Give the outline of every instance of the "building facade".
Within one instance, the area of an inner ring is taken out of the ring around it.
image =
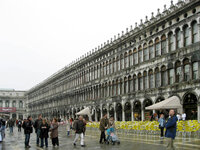
[[[53,75],[41,83],[32,88],[27,92],[28,100],[28,113],[34,117],[41,113],[47,117],[75,117],[76,112],[80,111],[86,106],[91,108],[92,115],[93,120],[98,121],[104,113],[108,113],[109,115],[114,117],[116,121],[143,120],[148,119],[151,114],[156,111],[146,111],[145,107],[161,101],[174,95],[178,97],[182,106],[179,112],[186,112],[188,119],[196,119],[200,120],[200,32],[200,0],[179,0],[177,4],[171,2],[171,6],[167,9],[165,5],[163,12],[158,11],[155,16],[152,12],[152,16],[149,20],[146,16],[145,21],[141,20],[140,24],[136,24],[134,28],[132,26],[128,29],[112,39],[99,46],[68,66]]]
[[[16,91],[13,89],[0,89],[0,116],[5,116],[8,120],[8,118],[23,119],[26,117],[26,102],[25,91]]]

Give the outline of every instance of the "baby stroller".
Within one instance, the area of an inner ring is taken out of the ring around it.
[[[111,141],[112,145],[115,145],[116,142],[119,146],[120,142],[120,141],[116,134],[115,135],[114,128],[110,128],[108,129],[107,130],[107,143],[108,145]]]

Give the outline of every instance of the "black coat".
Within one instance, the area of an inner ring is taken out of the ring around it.
[[[40,138],[47,138],[50,136],[48,134],[50,126],[49,128],[49,126],[46,122],[45,124],[41,124],[40,129]]]
[[[32,121],[28,120],[27,120],[23,122],[22,126],[24,130],[24,134],[29,134],[33,132],[33,126],[32,128],[33,124]]]
[[[84,133],[85,126],[85,122],[84,124],[83,120],[78,120],[75,124],[75,125],[74,129],[76,133],[81,134],[79,133]]]

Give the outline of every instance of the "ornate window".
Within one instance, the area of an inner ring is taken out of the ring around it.
[[[128,93],[130,93],[133,89],[133,85],[131,84],[132,82],[131,83],[132,79],[130,75],[128,78]]]
[[[117,57],[117,68],[116,66],[117,71],[120,71],[120,60],[118,56]]]
[[[124,94],[128,93],[127,92],[127,77],[125,77],[124,80]]]
[[[184,81],[189,81],[190,79],[190,66],[189,59],[185,59],[183,62],[184,66]]]
[[[159,38],[156,38],[155,43],[155,56],[159,56],[160,54],[160,43]]]
[[[176,70],[175,71],[176,77],[175,75],[176,79],[176,82],[180,82],[181,80],[181,75],[182,73],[181,64],[179,60],[177,63],[176,61],[175,68]]]
[[[128,66],[132,66],[133,64],[133,57],[131,49],[129,52],[129,63],[130,65]]]
[[[138,51],[138,63],[141,63],[142,61],[142,46],[139,46]]]
[[[188,25],[186,25],[183,27],[184,41],[184,46],[188,46],[190,43],[190,42],[189,39],[190,41],[189,37],[190,39],[189,34],[189,29]]]
[[[117,60],[116,62],[115,58],[113,58],[113,73],[117,72],[116,71],[117,65]]]
[[[5,107],[9,107],[9,101],[7,100],[5,104]]]
[[[192,67],[192,71],[193,79],[197,79],[198,77],[198,62],[193,62]]]
[[[136,91],[137,89],[137,78],[135,74],[133,77],[133,90]]]
[[[148,88],[147,85],[148,87],[147,82],[148,84],[147,72],[145,70],[143,74],[144,82],[144,89],[146,89]]]
[[[143,88],[143,83],[142,74],[140,72],[138,75],[138,90],[142,90]]]
[[[167,84],[167,74],[166,67],[164,65],[161,69],[161,78],[162,86],[166,86]]]
[[[164,34],[161,38],[161,54],[166,54],[167,50],[166,52],[166,36]]]
[[[106,65],[106,75],[109,75],[109,70],[110,72],[109,66],[109,62],[107,60]]]
[[[194,43],[198,42],[198,26],[196,21],[195,21],[193,22],[192,23],[192,43]]]
[[[124,68],[128,68],[129,67],[128,64],[129,66],[128,59],[128,54],[126,52],[124,56],[125,57],[124,60]]]
[[[176,46],[177,50],[179,48],[181,48],[181,32],[179,27],[177,30],[176,28]]]
[[[143,46],[143,54],[144,58],[143,56],[144,61],[147,61],[149,57],[148,48],[147,50],[147,45],[146,42]]]
[[[134,65],[138,63],[138,61],[137,52],[136,47],[133,52],[133,55],[134,59],[133,57],[134,61]]]
[[[118,81],[118,78],[116,81],[116,95],[120,94],[119,93],[119,85],[120,85]]]
[[[16,107],[16,101],[13,101],[12,103],[12,107]]]
[[[110,60],[109,63],[109,73],[112,74],[112,68],[113,70],[112,65],[112,60]]]
[[[1,99],[0,102],[0,107],[3,107],[3,103]]]
[[[174,69],[172,68],[173,69],[169,69],[169,83],[171,86],[174,82]]]
[[[155,71],[155,83],[157,89],[160,85],[160,75],[159,68],[156,68]]]
[[[149,88],[154,88],[154,84],[153,75],[153,71],[151,69],[149,72]]]
[[[123,55],[121,55],[120,58],[120,68],[121,70],[124,69],[124,64]]]
[[[154,50],[153,41],[150,41],[149,46],[149,59],[155,58],[154,57]]]
[[[174,36],[172,32],[171,31],[168,35],[168,41],[169,47],[169,51],[174,51]]]

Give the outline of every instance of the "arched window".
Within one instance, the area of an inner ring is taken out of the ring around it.
[[[175,65],[175,71],[176,77],[175,75],[176,79],[176,82],[180,82],[181,80],[181,76],[182,72],[181,65],[180,61],[177,61]]]
[[[175,69],[171,68],[169,70],[169,83],[171,86],[174,82],[174,70]]]
[[[169,51],[174,51],[174,36],[172,32],[171,31],[168,35],[168,39]]]
[[[113,71],[112,64],[112,60],[110,58],[109,65],[109,73],[112,74],[112,69]]]
[[[112,96],[115,96],[116,94],[116,85],[113,79],[112,84]]]
[[[154,88],[153,74],[153,70],[150,70],[149,73],[149,88]]]
[[[161,54],[166,54],[167,50],[166,52],[166,36],[164,34],[161,38]]]
[[[116,81],[116,95],[120,94],[119,93],[119,84],[120,86],[118,79]]]
[[[177,50],[179,48],[181,48],[181,33],[180,28],[177,28],[176,31],[176,46]]]
[[[109,80],[109,94],[108,95],[109,97],[112,96],[112,84]]]
[[[133,55],[131,49],[129,52],[129,66],[132,66],[133,64]]]
[[[121,78],[120,81],[120,95],[123,94],[122,90],[123,86],[122,88],[123,85],[123,82]]]
[[[124,68],[128,68],[129,67],[128,64],[129,66],[128,59],[128,54],[126,52],[124,56],[125,57],[124,60]]]
[[[142,46],[139,46],[138,49],[138,63],[141,63],[142,61]]]
[[[167,74],[166,67],[164,66],[162,66],[161,71],[161,82],[162,86],[166,86],[167,84]]]
[[[198,42],[198,26],[196,21],[194,21],[194,23],[193,21],[191,25],[192,27],[192,43],[194,43]]]
[[[109,90],[107,82],[104,84],[104,91],[105,89],[104,96],[107,97],[109,93]]]
[[[9,101],[7,100],[5,104],[6,107],[9,107]]]
[[[155,56],[159,56],[160,54],[160,42],[158,36],[155,40]]]
[[[147,61],[149,57],[148,48],[147,50],[147,45],[146,42],[143,46],[143,60],[146,61]]]
[[[130,93],[133,89],[132,80],[131,76],[129,76],[128,79],[128,93]]]
[[[184,59],[183,63],[184,67],[184,81],[189,81],[190,79],[190,66],[189,59]]]
[[[192,67],[192,73],[193,79],[198,79],[198,62],[193,62]]]
[[[120,58],[120,70],[124,69],[124,64],[123,55],[121,55]]]
[[[116,62],[117,60],[117,65],[116,70],[119,71],[120,71],[120,60],[118,56],[117,55],[117,59]]]
[[[184,42],[184,46],[188,46],[190,44],[189,37],[190,39],[189,34],[189,29],[188,25],[185,25],[183,28]]]
[[[134,65],[138,63],[137,51],[136,48],[133,50],[133,60],[134,58],[133,62],[134,60]]]
[[[136,91],[137,89],[137,78],[135,74],[133,77],[133,90]]]
[[[3,103],[1,99],[0,102],[0,107],[3,107]]]
[[[143,89],[143,85],[142,74],[140,72],[138,75],[138,90],[142,90]]]
[[[16,107],[16,101],[13,101],[12,103],[12,107]]]
[[[157,89],[160,85],[160,75],[159,68],[156,68],[155,71],[155,83]]]
[[[110,71],[109,66],[109,61],[106,61],[106,75],[109,75],[110,72],[108,71]]]
[[[115,58],[113,58],[113,73],[115,73],[116,72],[117,62]]]
[[[154,57],[154,50],[153,41],[150,41],[149,44],[149,59],[155,58]]]
[[[124,80],[124,94],[128,93],[127,92],[127,77],[125,77]]]
[[[143,74],[144,81],[142,82],[144,82],[143,86],[144,84],[144,89],[145,89],[149,88],[147,86],[148,81],[147,76],[147,72],[145,70]]]

